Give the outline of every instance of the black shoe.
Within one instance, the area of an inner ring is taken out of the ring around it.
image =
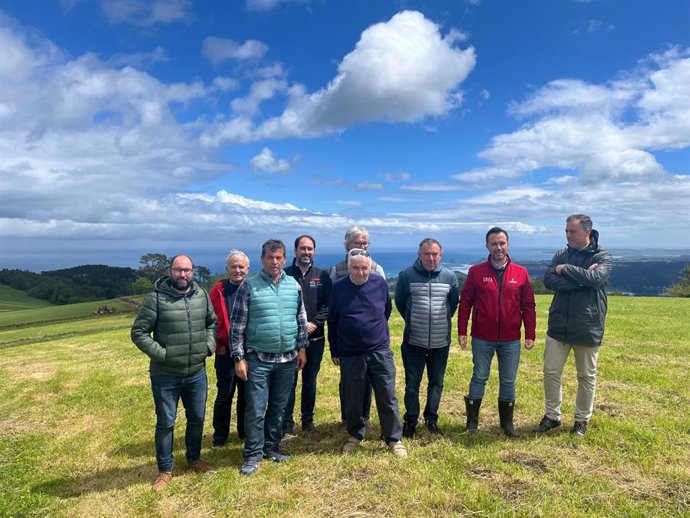
[[[282,440],[285,440],[294,437],[293,433],[294,431],[294,423],[284,422],[282,426]]]
[[[290,460],[291,456],[277,449],[270,451],[265,451],[263,454],[263,459],[270,460],[274,462],[285,462]]]
[[[227,440],[216,439],[214,438],[213,440],[212,447],[217,449],[225,447]]]
[[[547,432],[552,429],[560,426],[562,422],[554,420],[549,418],[545,415],[542,419],[539,425],[538,425],[531,430],[535,433],[543,433]]]
[[[302,425],[301,427],[303,432],[310,433],[314,433],[317,431],[312,419],[307,419],[309,420],[304,420],[302,421]]]
[[[404,421],[403,425],[403,429],[402,433],[403,437],[408,438],[412,438],[414,437],[417,424],[416,422],[408,421]]]
[[[570,433],[573,436],[578,437],[582,437],[585,435],[587,427],[587,422],[585,421],[575,421],[572,429]]]
[[[436,422],[426,422],[426,427],[430,434],[435,435],[441,435],[441,432]]]

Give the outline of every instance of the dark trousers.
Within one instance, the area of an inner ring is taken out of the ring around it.
[[[367,380],[364,392],[363,391],[362,410],[362,414],[365,420],[369,420],[370,416],[372,400],[372,385],[370,380]],[[342,376],[339,385],[339,393],[341,409],[341,421],[346,422],[346,412],[345,391]]]
[[[313,420],[314,415],[317,387],[317,377],[320,370],[325,344],[325,337],[321,339],[310,341],[307,351],[307,363],[302,371],[301,415],[302,422]],[[293,416],[295,403],[295,395],[299,374],[296,369],[292,389],[285,410],[284,419],[284,423],[294,424],[294,420]]]
[[[417,422],[420,414],[419,391],[424,371],[426,366],[428,380],[427,399],[423,415],[426,423],[438,423],[438,413],[443,387],[449,351],[449,346],[431,349],[425,348],[403,343],[401,347],[402,357],[405,370],[405,393],[404,397],[405,409],[404,420],[415,423]]]
[[[400,440],[402,433],[402,428],[395,389],[396,370],[392,352],[390,349],[351,356],[340,356],[341,381],[343,385],[346,404],[346,421],[348,434],[361,440],[365,435],[365,420],[362,410],[362,404],[368,379],[371,383],[376,400],[378,413],[383,435],[387,443]]]
[[[245,397],[245,383],[235,375],[234,362],[230,354],[215,355],[214,365],[217,381],[217,395],[214,403],[212,424],[214,429],[213,436],[214,443],[224,443],[228,440],[231,417],[232,402],[236,390],[238,394],[236,408],[236,427],[239,437],[244,437],[245,415],[246,402]]]

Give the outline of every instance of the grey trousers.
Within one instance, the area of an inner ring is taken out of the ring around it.
[[[385,350],[351,356],[340,356],[340,362],[341,380],[343,381],[345,392],[347,433],[351,436],[361,440],[365,435],[365,420],[363,414],[362,403],[368,378],[372,385],[383,435],[387,443],[400,440],[402,433],[402,426],[395,389],[396,371],[392,350]]]

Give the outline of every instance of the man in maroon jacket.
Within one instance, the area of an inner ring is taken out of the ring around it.
[[[215,366],[218,392],[214,403],[213,416],[213,447],[224,447],[228,439],[233,397],[236,389],[238,394],[236,423],[238,436],[241,440],[245,438],[244,421],[245,407],[244,382],[235,375],[234,363],[229,350],[229,316],[237,290],[246,277],[249,271],[249,259],[244,252],[233,250],[228,254],[225,263],[229,278],[218,281],[210,293],[210,298],[218,321]]]
[[[507,232],[499,227],[493,227],[486,234],[486,247],[489,252],[488,261],[470,267],[461,296],[458,315],[459,344],[462,349],[467,348],[467,329],[469,317],[472,311],[472,340],[473,374],[469,387],[469,393],[465,398],[467,421],[466,430],[471,433],[478,429],[479,412],[494,353],[497,355],[499,371],[499,396],[498,401],[500,424],[505,434],[512,438],[519,436],[514,429],[513,418],[515,395],[515,381],[520,358],[521,327],[524,322],[525,336],[524,348],[531,349],[534,345],[536,322],[536,311],[533,291],[527,270],[511,261],[508,255],[509,241]]]

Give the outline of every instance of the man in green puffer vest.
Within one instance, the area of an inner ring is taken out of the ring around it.
[[[230,342],[237,376],[245,382],[245,397],[246,401],[244,463],[240,470],[242,475],[251,475],[256,472],[260,461],[264,459],[280,462],[288,461],[290,457],[279,450],[282,433],[282,424],[284,409],[291,391],[296,369],[301,370],[306,363],[306,349],[308,345],[307,318],[300,287],[293,277],[286,275],[283,268],[286,258],[286,247],[281,240],[270,239],[263,244],[261,253],[262,271],[248,278],[238,289],[230,318]]]
[[[193,262],[187,255],[179,255],[172,258],[169,274],[156,281],[155,290],[147,298],[137,314],[131,329],[131,337],[136,346],[150,358],[150,378],[157,419],[155,431],[156,456],[159,474],[152,486],[154,493],[163,490],[172,478],[173,460],[173,434],[178,403],[182,399],[187,421],[185,439],[187,464],[190,468],[199,472],[209,472],[215,470],[212,466],[200,459],[207,391],[205,360],[215,352],[216,317],[207,292],[195,283]]]

